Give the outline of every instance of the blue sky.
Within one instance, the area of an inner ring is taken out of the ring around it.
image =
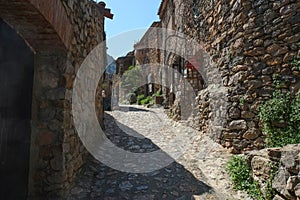
[[[126,55],[128,51],[133,50],[133,44],[137,42],[154,21],[160,20],[157,14],[158,10],[161,0],[105,0],[106,7],[111,9],[111,11],[114,15],[114,20],[106,19],[105,22],[105,30],[107,35],[107,39],[108,53],[115,58]]]

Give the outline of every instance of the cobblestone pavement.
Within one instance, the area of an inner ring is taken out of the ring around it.
[[[118,171],[107,166],[91,157],[89,159],[78,178],[67,199],[70,200],[93,200],[159,200],[164,199],[168,200],[213,199],[248,199],[243,193],[235,193],[232,189],[224,166],[230,156],[222,147],[193,129],[185,126],[181,123],[172,121],[167,117],[162,108],[146,108],[139,106],[122,106],[119,110],[105,113],[105,132],[108,138],[116,145],[128,151],[140,153],[152,152],[161,149],[176,160],[168,166],[152,172],[146,173],[129,173]]]

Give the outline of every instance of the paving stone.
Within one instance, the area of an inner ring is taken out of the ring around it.
[[[136,152],[139,148],[143,153],[152,152],[163,148],[169,155],[182,147],[181,155],[170,165],[152,172],[144,173],[128,173],[115,170],[96,160],[91,155],[78,178],[67,200],[77,200],[84,196],[89,199],[120,200],[124,199],[133,200],[179,199],[193,199],[196,194],[205,200],[209,195],[210,199],[245,199],[244,194],[238,194],[233,191],[228,176],[224,170],[224,166],[230,156],[225,149],[208,138],[204,137],[201,133],[180,123],[175,122],[168,118],[162,108],[147,108],[131,105],[134,109],[125,112],[121,110],[117,111],[106,112],[105,117],[105,132],[108,138],[119,147],[129,151]],[[130,128],[130,130],[142,137],[135,137],[125,132],[115,123],[117,122]],[[173,148],[167,146],[172,142]],[[152,131],[142,132],[143,129]]]
[[[122,190],[120,191],[125,191],[129,190],[134,186],[128,181],[124,181],[126,182],[122,182],[119,186],[119,188]]]

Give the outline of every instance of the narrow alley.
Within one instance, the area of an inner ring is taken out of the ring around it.
[[[222,147],[209,139],[197,134],[197,138],[193,139],[193,148],[188,150],[174,162],[168,166],[159,170],[147,173],[131,173],[121,172],[111,168],[91,157],[83,169],[67,200],[92,199],[117,200],[147,200],[168,199],[172,200],[207,199],[225,199],[223,193],[230,194],[231,189],[224,168],[224,164],[230,156]],[[140,106],[132,105],[128,106],[121,106],[120,110],[116,110],[111,112],[106,112],[104,120],[106,136],[115,144],[119,147],[129,151],[139,153],[152,152],[159,149],[179,135],[187,137],[197,131],[178,122],[175,122],[168,118],[164,112],[163,108],[147,108]],[[182,138],[175,140],[175,141],[188,144],[189,140]],[[243,197],[234,195],[226,199],[239,199]]]
[[[300,200],[300,0],[153,0],[149,1],[85,0],[0,0],[0,200],[257,200]]]

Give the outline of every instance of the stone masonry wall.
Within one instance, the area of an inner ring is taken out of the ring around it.
[[[199,1],[191,1],[186,5],[187,23],[183,24],[184,28],[186,34],[202,43],[206,51],[215,63],[219,73],[222,77],[223,84],[228,90],[228,99],[226,103],[226,122],[222,129],[222,133],[215,138],[224,146],[230,149],[234,154],[249,149],[262,148],[264,136],[261,131],[258,116],[260,105],[265,101],[271,97],[274,90],[273,80],[275,76],[286,83],[282,85],[283,89],[296,93],[300,87],[300,70],[290,65],[295,56],[300,56],[300,2],[295,0],[274,0],[270,1],[256,0],[227,0],[213,1],[201,0]],[[212,105],[209,96],[207,92],[201,92],[198,97],[200,105],[199,104],[197,123],[201,126],[209,126],[213,120],[213,114],[209,114]],[[208,98],[202,95],[208,95]]]
[[[73,84],[76,73],[84,59],[92,49],[104,40],[104,8],[93,1],[89,0],[73,1],[75,0],[14,0],[12,1],[0,0],[0,17],[20,34],[34,53],[34,73],[32,106],[31,141],[29,179],[29,190],[28,199],[58,199],[67,192],[69,188],[84,162],[85,156],[87,152],[81,143],[78,137],[73,123],[71,103]],[[100,95],[96,95],[99,120],[101,124],[103,115],[101,98]],[[105,53],[104,49],[99,55],[104,63]],[[99,80],[99,89],[101,85],[101,80]]]
[[[54,193],[60,193],[62,188],[63,166],[62,146],[64,134],[63,124],[64,116],[64,107],[66,104],[64,99],[65,91],[64,84],[61,80],[61,74],[65,66],[66,60],[66,52],[39,52],[35,54],[34,63],[34,74],[35,78],[34,82],[33,91],[31,135],[30,171],[29,180],[29,199],[39,196],[46,196],[51,195]]]
[[[151,80],[152,84],[151,88],[152,90],[151,92],[152,94],[156,92],[160,89],[159,80],[159,67],[155,66],[160,64],[161,51],[159,48],[161,41],[161,33],[160,29],[161,27],[161,23],[159,22],[154,22],[146,32],[139,42],[134,45],[135,53],[135,57],[138,65],[142,66],[143,65],[150,65],[150,67],[147,67],[148,70],[144,71],[144,75],[147,80],[147,82]],[[152,75],[149,77],[150,73]],[[149,95],[151,94],[146,94]]]
[[[62,0],[64,6],[71,23],[74,29],[74,36],[71,48],[68,54],[68,61],[64,75],[64,79],[66,86],[66,97],[64,117],[64,127],[65,135],[63,141],[63,151],[64,155],[63,164],[65,182],[64,189],[66,192],[80,170],[84,162],[87,152],[78,137],[74,126],[71,111],[71,102],[73,82],[77,71],[85,58],[95,47],[104,41],[104,22],[103,11],[99,5],[90,0],[75,1],[71,0]],[[101,125],[103,121],[103,112],[101,90],[102,78],[99,82],[96,98],[96,103],[97,115]],[[105,62],[105,50],[104,48],[101,56],[100,54],[101,61]]]
[[[267,186],[268,182],[272,179],[271,186],[275,191],[275,197],[272,199],[274,200],[300,199],[300,164],[299,160],[300,152],[300,144],[297,145],[288,145],[282,148],[274,148],[266,149],[259,151],[253,151],[247,155],[247,160],[250,167],[252,176],[254,180],[258,181],[263,192]]]

